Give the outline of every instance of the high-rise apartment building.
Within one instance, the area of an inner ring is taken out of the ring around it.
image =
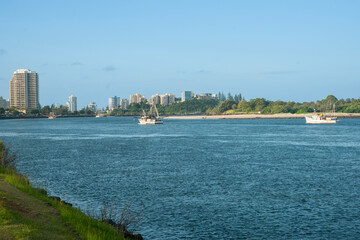
[[[196,95],[191,91],[183,91],[181,94],[181,101],[183,102],[194,97]]]
[[[137,93],[134,95],[130,95],[130,104],[132,104],[141,103],[141,102],[146,100],[145,96]]]
[[[28,69],[17,69],[14,73],[10,81],[10,106],[15,107],[19,109],[26,109],[30,108],[37,109],[39,108],[39,94],[38,75],[37,73]]]
[[[166,94],[160,96],[160,104],[165,106],[175,103],[175,95],[174,95],[170,93],[166,93]]]
[[[74,112],[77,111],[77,97],[73,95],[72,94],[69,98],[69,101],[67,102],[67,106],[70,112]]]
[[[128,100],[123,98],[122,100],[121,98],[120,104],[120,108],[123,109],[127,109],[128,105],[129,105],[129,101]]]
[[[161,96],[158,94],[154,95],[153,95],[151,99],[152,99],[152,103],[156,105],[160,104],[161,100]]]
[[[114,96],[115,97],[110,97],[109,100],[109,110],[111,111],[120,106],[120,97]]]

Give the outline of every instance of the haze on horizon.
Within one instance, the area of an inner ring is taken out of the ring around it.
[[[242,93],[246,99],[261,97],[271,100],[298,101],[314,101],[332,94],[339,98],[359,98],[360,80],[360,34],[358,30],[360,23],[360,1],[281,1],[277,0],[231,1],[200,0],[196,1],[69,1],[1,1],[0,6],[0,97],[9,98],[9,80],[16,69],[27,68],[39,73],[40,101],[42,106],[58,103],[64,104],[72,93],[78,97],[78,106],[83,107],[93,100],[101,107],[105,107],[109,97],[116,95],[128,99],[130,94],[141,93],[148,98],[155,93],[172,93],[179,97],[182,90],[189,90],[199,93],[207,92]]]

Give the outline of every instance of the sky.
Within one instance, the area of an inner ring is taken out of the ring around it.
[[[172,93],[179,97],[183,90],[190,90],[196,93],[241,93],[247,100],[259,97],[271,100],[296,101],[302,102],[323,99],[330,94],[340,98],[360,98],[360,1],[340,0],[307,0],[233,0],[185,0],[69,1],[36,1],[0,0],[0,97],[9,98],[9,81],[14,71],[22,67],[39,73],[40,104],[44,106],[56,103],[65,104],[71,94],[78,97],[79,108],[94,100],[100,107],[106,107],[109,97],[116,96],[128,99],[130,94],[140,93],[149,98],[155,94]]]

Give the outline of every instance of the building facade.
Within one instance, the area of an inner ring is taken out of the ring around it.
[[[183,102],[194,97],[196,95],[191,91],[183,91],[181,94],[181,101]]]
[[[77,97],[73,95],[72,94],[69,98],[68,103],[67,101],[67,106],[70,112],[74,112],[77,111]]]
[[[197,94],[197,99],[215,99],[217,98],[217,94],[209,93],[203,93],[198,95]]]
[[[160,104],[164,106],[170,105],[174,103],[175,103],[175,95],[174,95],[170,93],[166,93],[166,94],[160,96]]]
[[[110,97],[109,100],[109,110],[112,111],[116,108],[118,108],[120,105],[120,97],[114,96],[115,97]]]
[[[157,95],[153,95],[151,99],[152,99],[152,103],[156,105],[160,104],[161,102],[161,95],[159,94],[155,94]]]
[[[132,104],[141,103],[141,102],[146,100],[145,96],[137,93],[134,95],[130,95],[130,104]]]
[[[10,106],[20,109],[26,109],[30,108],[35,109],[39,109],[39,93],[38,74],[35,72],[28,69],[17,69],[14,73],[10,81]]]
[[[129,105],[129,101],[126,99],[121,99],[120,104],[120,108],[123,109],[127,109],[128,105]]]

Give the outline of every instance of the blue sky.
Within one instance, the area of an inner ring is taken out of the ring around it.
[[[39,73],[40,87],[40,102],[43,106],[55,103],[65,104],[71,94],[77,95],[80,108],[93,100],[101,107],[106,107],[110,95],[128,99],[130,94],[140,93],[149,97],[156,93],[172,93],[178,96],[182,90],[191,90],[197,93],[208,92],[242,93],[246,99],[261,97],[271,100],[298,101],[311,101],[324,98],[331,93],[340,98],[360,98],[360,1],[295,1],[256,0],[248,1],[183,0],[145,1],[2,1],[0,3],[0,95],[9,98],[9,81],[14,71],[19,68],[28,68]]]

